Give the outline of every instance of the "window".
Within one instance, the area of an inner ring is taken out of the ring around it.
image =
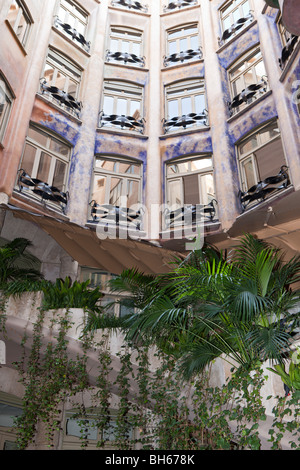
[[[79,42],[83,48],[89,52],[90,48],[90,43],[85,40],[88,19],[88,15],[78,6],[70,0],[60,0],[60,3],[57,18],[56,16],[55,26],[61,28],[66,35],[70,35],[74,41]]]
[[[246,138],[239,143],[237,148],[239,159],[240,174],[242,193],[242,203],[246,206],[250,203],[273,193],[275,189],[280,189],[289,183],[285,158],[279,130],[277,122],[271,122]]]
[[[20,191],[24,191],[32,196],[42,196],[42,200],[47,200],[54,203],[67,203],[64,197],[70,157],[70,147],[59,138],[52,135],[31,125],[29,128],[21,162],[21,168],[18,182]]]
[[[6,82],[0,72],[0,142],[2,142],[7,125],[12,105],[13,97],[11,92],[6,83]]]
[[[28,38],[31,21],[29,14],[22,1],[20,0],[13,0],[9,10],[7,19],[13,29],[21,44],[25,46]]]
[[[239,111],[243,109],[250,103],[267,91],[267,81],[266,72],[262,56],[260,50],[256,50],[249,53],[232,66],[228,71],[228,74],[230,83],[232,100],[229,104],[229,108],[231,113]]]
[[[167,54],[164,60],[164,65],[167,66],[171,62],[176,62],[189,60],[202,57],[202,53],[200,51],[200,41],[198,28],[197,24],[183,26],[169,31],[168,30],[167,37]]]
[[[127,29],[120,27],[112,27],[110,35],[110,45],[109,50],[107,53],[106,60],[121,61],[126,64],[137,64],[144,67],[145,63],[143,58],[142,43],[142,34],[140,31],[132,29]]]
[[[250,0],[231,0],[220,10],[222,29],[223,34],[220,42],[226,41],[236,34],[245,24],[252,21],[253,19],[251,12],[251,4]]]
[[[176,213],[178,216],[178,222],[182,222],[182,214],[181,209],[185,206],[193,206],[200,205],[202,207],[211,205],[212,211],[215,215],[215,209],[213,203],[215,200],[215,195],[212,156],[209,155],[205,156],[197,156],[180,160],[167,164],[166,169],[166,178],[167,182],[166,199],[167,206],[169,210],[168,214],[170,218],[169,224],[176,224]]]
[[[279,64],[282,70],[285,66],[292,54],[299,40],[299,37],[289,32],[284,25],[281,17],[280,17],[277,24],[280,35],[283,48],[281,53],[281,57],[279,59]]]
[[[104,84],[103,110],[100,114],[100,127],[104,126],[111,127],[120,127],[124,129],[143,132],[144,128],[143,117],[143,87],[131,83],[114,80],[106,80]]]
[[[127,8],[130,10],[131,9],[143,12],[147,12],[148,11],[148,7],[147,6],[142,4],[140,1],[132,0],[112,0],[111,5],[119,7],[119,6]]]
[[[166,87],[166,111],[167,117],[164,122],[165,132],[173,131],[181,127],[185,129],[187,128],[207,125],[207,118],[204,80],[188,80],[181,82],[177,82]]]
[[[14,429],[14,420],[22,414],[22,400],[16,397],[0,391],[0,450],[16,450],[19,448],[15,442],[16,438],[16,433]]]
[[[46,59],[46,62],[44,70],[44,76],[41,83],[42,93],[47,95],[52,100],[68,111],[74,112],[78,115],[81,109],[81,104],[78,100],[81,77],[81,70],[73,63],[64,56],[54,51],[50,50]]]
[[[175,9],[179,9],[183,7],[186,7],[195,5],[199,4],[197,0],[170,0],[172,1],[168,1],[168,5],[164,7],[164,11],[171,11]]]

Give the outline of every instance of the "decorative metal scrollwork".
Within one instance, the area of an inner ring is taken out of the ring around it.
[[[194,50],[190,49],[186,51],[180,51],[182,52],[172,54],[164,57],[164,66],[166,67],[171,63],[175,63],[179,62],[183,63],[184,62],[195,58],[202,59],[203,55],[201,48],[200,48],[196,50]]]
[[[106,124],[111,124],[116,126],[120,126],[122,129],[125,128],[143,133],[144,131],[144,119],[135,119],[135,118],[131,116],[119,115],[106,115],[102,110],[99,115],[100,115],[100,127],[104,126]]]
[[[35,194],[41,196],[42,202],[50,201],[59,204],[61,208],[64,213],[68,202],[69,196],[68,192],[63,192],[56,187],[55,186],[51,186],[44,182],[38,179],[31,177],[24,169],[20,169],[17,183],[19,187],[19,191],[22,192],[23,188],[31,190]]]
[[[134,229],[134,227],[138,230],[142,229],[141,228],[143,213],[142,209],[135,211],[129,208],[116,206],[109,204],[98,204],[94,199],[89,204],[91,207],[91,215],[93,222],[97,222],[101,221],[107,224],[119,225],[123,223],[127,225],[130,224]]]
[[[60,105],[63,105],[79,117],[79,115],[82,109],[82,102],[75,100],[73,96],[54,86],[48,85],[46,79],[42,77],[41,82],[41,90],[42,94],[50,94],[55,100],[59,102]]]
[[[249,14],[245,17],[238,19],[231,27],[224,31],[224,32],[221,38],[222,39],[218,38],[219,46],[221,47],[231,36],[235,35],[237,31],[244,27],[247,23],[251,23],[252,22],[254,18],[251,12],[249,12]]]
[[[167,208],[165,210],[165,222],[167,227],[171,227],[176,225],[180,225],[187,222],[193,224],[203,221],[212,221],[215,219],[217,212],[217,203],[216,199],[212,199],[210,203],[206,205],[201,204],[191,205],[184,205],[184,206],[174,210],[171,210]]]
[[[129,0],[112,0],[111,4],[112,6],[119,5],[124,6],[130,9],[133,8],[131,9],[139,10],[143,12],[147,12],[148,10],[148,6],[144,5],[142,5],[139,1]]]
[[[171,128],[176,127],[183,127],[185,130],[187,126],[195,124],[198,122],[202,122],[203,125],[207,126],[208,124],[208,113],[206,109],[204,109],[202,113],[190,113],[186,115],[174,117],[169,119],[163,119],[163,123],[164,133],[168,132]]]
[[[282,50],[281,56],[279,59],[279,64],[281,69],[283,70],[288,59],[289,59],[293,52],[298,41],[299,37],[294,35],[292,35],[288,40],[286,45]]]
[[[85,39],[83,35],[78,32],[75,28],[72,28],[72,26],[66,23],[64,23],[57,17],[55,18],[54,26],[58,28],[60,28],[66,33],[71,36],[71,39],[78,42],[86,52],[90,52],[90,42]]]
[[[180,8],[188,6],[197,5],[199,1],[195,0],[172,0],[174,1],[170,1],[164,8],[164,11],[173,10],[177,8],[181,9]]]
[[[286,165],[282,165],[277,175],[269,177],[262,181],[260,181],[245,192],[239,192],[239,197],[244,211],[250,203],[257,201],[262,201],[268,196],[275,192],[285,188],[290,184],[289,177],[287,172],[288,168]]]
[[[251,99],[256,99],[267,91],[268,84],[267,81],[267,77],[264,77],[261,81],[256,84],[250,84],[247,88],[242,90],[239,94],[235,96],[231,102],[228,102],[228,106],[231,117],[240,105],[244,104],[248,104]]]
[[[110,60],[122,61],[126,65],[127,63],[138,64],[139,66],[144,67],[145,65],[145,61],[144,57],[140,57],[135,54],[124,52],[113,52],[107,51],[105,60],[108,62]]]

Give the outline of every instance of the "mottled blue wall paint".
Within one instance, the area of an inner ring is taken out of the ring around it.
[[[74,148],[80,136],[80,125],[76,123],[59,113],[50,112],[45,115],[46,119],[40,122],[41,125],[53,131],[62,137],[70,143]]]
[[[249,50],[259,44],[259,32],[258,28],[257,23],[254,23],[245,33],[237,38],[221,50],[218,53],[219,60],[220,64],[224,69],[228,69],[237,59]]]

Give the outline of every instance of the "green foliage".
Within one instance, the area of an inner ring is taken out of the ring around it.
[[[70,308],[82,308],[89,311],[100,312],[99,301],[103,296],[99,288],[89,289],[88,286],[90,281],[81,282],[75,281],[72,284],[72,280],[66,276],[65,280],[57,279],[55,283],[49,282],[41,287],[44,294],[43,303],[43,309],[47,310],[51,309]]]
[[[289,388],[290,391],[300,398],[300,364],[293,361],[292,357],[290,363],[288,372],[286,372],[284,364],[277,364],[272,367],[274,368],[267,368],[271,371],[280,376],[285,385]]]

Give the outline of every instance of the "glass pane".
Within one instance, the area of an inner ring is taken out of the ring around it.
[[[122,190],[122,180],[119,178],[112,177],[111,179],[111,183],[109,200],[109,204],[119,206],[121,202]]]
[[[11,3],[11,4],[7,17],[8,20],[12,26],[13,28],[18,15],[19,7],[16,2],[16,1],[13,0]]]
[[[187,204],[200,204],[199,187],[198,178],[198,174],[194,174],[183,177],[184,195],[184,203]]]
[[[184,115],[188,114],[192,112],[192,101],[191,97],[186,97],[181,100],[181,105],[182,109],[181,110],[181,114]]]
[[[182,38],[184,39],[180,39],[180,51],[184,51],[188,50],[188,42],[187,38]]]
[[[239,8],[237,8],[237,9],[233,11],[232,15],[233,19],[233,23],[234,23],[239,19],[241,15],[240,14]]]
[[[26,40],[27,22],[24,16],[22,14],[21,17],[17,27],[16,34],[21,43],[24,44],[25,38]]]
[[[244,79],[245,87],[246,89],[249,85],[257,83],[256,82],[256,80],[253,69],[251,69],[246,73],[244,75]]]
[[[168,101],[168,114],[169,118],[171,118],[179,116],[178,101],[176,100],[170,100],[172,101]]]
[[[169,55],[177,53],[177,48],[176,41],[173,41],[169,42]]]
[[[71,80],[69,80],[68,88],[69,89],[65,91],[72,96],[75,100],[77,97],[78,83]]]
[[[85,24],[79,21],[77,21],[77,27],[76,25],[77,32],[83,36],[85,36],[85,28],[86,30]]]
[[[4,124],[5,117],[7,116],[10,105],[10,102],[5,92],[6,91],[1,88],[1,75],[0,78],[0,129],[3,122]]]
[[[100,205],[106,203],[105,198],[106,180],[106,176],[96,175],[94,177],[94,183],[93,187],[92,200],[94,200]]]
[[[67,165],[63,162],[59,160],[56,160],[55,167],[54,175],[53,177],[52,186],[54,186],[60,190],[61,191],[63,191],[64,187],[65,177]]]
[[[66,434],[71,436],[80,437],[85,437],[90,440],[96,440],[97,438],[97,428],[95,424],[95,420],[85,420],[67,419],[66,428]],[[85,434],[84,430],[88,430]]]
[[[204,94],[200,94],[195,96],[195,112],[198,113],[202,113],[202,112],[205,108],[205,98]],[[202,123],[200,122],[199,122],[200,124]]]
[[[178,205],[179,207],[183,207],[183,202],[181,194],[181,180],[176,180],[174,181],[169,181],[168,186],[168,203],[171,207],[172,206]]]
[[[32,176],[32,172],[36,154],[36,148],[26,143],[23,156],[22,164],[22,168],[31,176]]]
[[[54,67],[51,65],[47,63],[46,64],[44,72],[44,77],[46,80],[48,85],[52,85],[53,83]]]
[[[251,136],[251,137],[247,139],[244,143],[240,145],[239,150],[240,150],[240,154],[246,154],[254,150],[258,145],[257,136]]]
[[[243,3],[242,7],[243,11],[243,13],[244,17],[248,16],[250,12],[250,8],[249,1],[247,0]]]
[[[201,176],[201,204],[208,205],[211,201],[211,200],[215,198],[214,182],[212,174],[209,174]]]
[[[118,98],[117,101],[117,109],[116,114],[121,115],[127,115],[127,100],[125,99]]]
[[[202,158],[200,159],[191,161],[191,171],[195,171],[200,170],[207,168],[210,168],[212,165],[212,159],[210,158]]]
[[[256,78],[257,82],[261,81],[262,77],[266,75],[265,67],[263,61],[261,60],[255,67]]]
[[[270,125],[261,130],[259,134],[260,134],[260,142],[263,143],[264,143],[279,135],[280,135],[280,130],[279,130],[277,122],[275,123],[273,123]]]
[[[108,115],[110,115],[114,114],[114,98],[110,96],[104,96],[103,109],[104,113]]]
[[[141,56],[141,45],[138,43],[132,43],[132,53],[138,56]]]
[[[127,183],[127,207],[130,207],[139,202],[139,181],[132,180],[128,180]]]
[[[256,184],[255,172],[252,158],[247,160],[243,163],[243,164],[245,176],[246,189],[250,189],[252,186]]]
[[[57,71],[57,75],[56,78],[55,83],[54,85],[61,90],[64,90],[66,80],[66,76],[64,75],[59,71]]]
[[[118,52],[118,40],[115,39],[111,39],[110,44],[110,51],[113,52]]]
[[[225,31],[231,27],[231,22],[232,24],[230,16],[229,16],[223,20],[223,30]]]
[[[121,51],[125,53],[125,52],[129,53],[130,51],[130,43],[128,41],[124,41],[124,39],[121,43]]]
[[[130,163],[122,162],[120,162],[119,165],[119,170],[117,170],[121,173],[133,174],[138,175],[140,174],[140,169],[139,165],[135,165]]]
[[[198,49],[199,45],[199,41],[198,36],[192,36],[190,39],[190,48],[195,51],[196,50]]]
[[[47,135],[42,132],[39,131],[34,128],[29,128],[28,132],[28,136],[36,142],[40,144],[41,146],[46,147],[47,145],[48,138]]]
[[[130,107],[130,116],[134,117],[136,119],[140,119],[140,102],[131,100]]]
[[[68,156],[69,152],[69,147],[65,144],[54,138],[51,138],[50,143],[50,149],[55,152],[61,155]]]
[[[42,151],[41,155],[38,168],[37,175],[36,177],[42,181],[46,183],[48,183],[48,178],[50,169],[51,161],[51,157],[47,154],[43,152]]]
[[[244,82],[243,77],[240,77],[232,83],[233,95],[234,97],[240,93],[244,88]]]

